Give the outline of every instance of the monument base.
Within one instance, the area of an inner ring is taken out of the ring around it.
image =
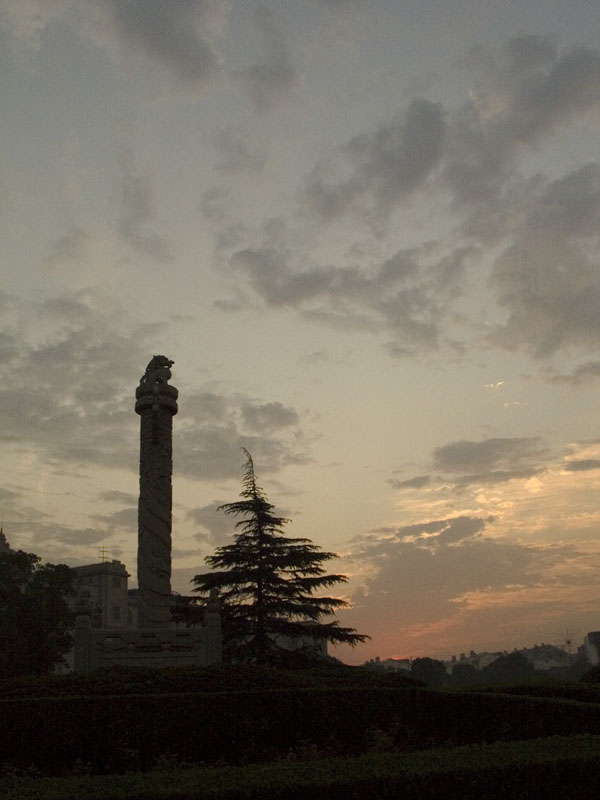
[[[74,635],[74,672],[88,672],[102,667],[121,666],[175,667],[180,666],[204,666],[221,663],[221,626],[219,613],[207,611],[204,625],[188,628],[132,629],[121,630],[92,628],[90,618],[86,616],[77,616]]]

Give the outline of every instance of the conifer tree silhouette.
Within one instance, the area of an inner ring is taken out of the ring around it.
[[[276,663],[290,659],[290,645],[295,650],[297,646],[309,658],[317,658],[317,642],[347,643],[353,646],[370,638],[350,628],[340,627],[337,621],[324,622],[323,618],[348,605],[344,599],[328,596],[315,596],[315,592],[347,581],[344,575],[327,573],[322,564],[337,555],[322,550],[308,539],[287,537],[282,529],[291,521],[276,515],[263,490],[257,483],[252,456],[244,449],[246,457],[240,500],[219,506],[219,510],[238,519],[233,543],[217,548],[216,553],[204,559],[213,570],[194,576],[195,591],[206,601],[212,589],[219,589],[222,606],[224,655],[227,660],[263,663]]]

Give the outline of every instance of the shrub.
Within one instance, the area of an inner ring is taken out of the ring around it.
[[[420,681],[401,674],[388,673],[376,674],[362,668],[335,664],[305,669],[279,669],[242,664],[204,667],[180,667],[164,668],[130,667],[119,666],[99,669],[91,673],[15,679],[0,681],[0,697],[45,697],[141,694],[177,694],[193,692],[221,692],[300,688],[377,687],[400,688],[423,685]]]
[[[585,672],[580,678],[581,682],[588,683],[600,683],[600,664],[591,668]]]
[[[566,786],[570,800],[595,799],[600,775],[600,736],[574,736],[437,749],[404,756],[386,752],[372,752],[356,758],[329,758],[297,762],[281,761],[270,764],[228,768],[206,767],[183,770],[171,767],[147,774],[129,773],[122,776],[87,776],[63,779],[30,779],[12,776],[0,780],[0,791],[7,800],[125,800],[283,800],[348,800],[359,797],[381,800],[401,797],[405,800],[431,800],[441,797],[460,797],[464,800],[489,800],[509,797],[532,798],[563,796]]]
[[[596,706],[572,701],[497,694],[442,692],[425,689],[343,688],[339,689],[301,689],[216,693],[102,695],[82,697],[11,699],[0,702],[3,723],[0,736],[3,758],[21,769],[33,765],[45,774],[60,774],[70,770],[77,759],[97,772],[117,772],[129,769],[150,769],[159,758],[173,756],[188,763],[240,763],[264,761],[283,756],[304,741],[314,744],[320,750],[327,750],[333,741],[341,754],[356,754],[370,746],[368,729],[382,731],[384,738],[393,737],[393,747],[403,752],[438,745],[535,738],[555,734],[600,733],[600,719]]]

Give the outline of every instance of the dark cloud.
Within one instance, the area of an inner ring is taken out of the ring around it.
[[[600,468],[600,460],[596,459],[583,459],[579,460],[573,460],[568,462],[565,466],[565,470],[576,472],[593,470]]]
[[[310,460],[306,452],[308,445],[302,433],[299,414],[296,410],[277,401],[261,403],[239,394],[218,393],[208,390],[200,392],[188,391],[180,401],[180,410],[174,426],[174,467],[176,474],[201,480],[238,478],[243,457],[241,447],[251,452],[261,472],[274,472],[289,464],[302,464]]]
[[[37,326],[45,322],[59,331],[39,345],[22,340],[19,357],[10,364],[4,363],[6,375],[0,395],[0,410],[4,422],[0,435],[4,446],[32,447],[43,460],[62,468],[77,469],[91,464],[137,470],[137,440],[138,420],[133,411],[133,392],[149,356],[150,338],[134,328],[119,332],[118,309],[109,302],[107,311],[103,296],[84,291],[52,298],[34,309]],[[299,417],[295,410],[276,401],[260,403],[238,395],[229,396],[205,391],[187,393],[175,425],[175,469],[181,474],[208,479],[238,476],[241,447],[247,447],[259,461],[264,472],[274,471],[289,463],[302,463],[306,460],[298,427]]]
[[[107,490],[99,493],[98,498],[105,502],[124,504],[130,505],[137,503],[137,496],[117,490]]]
[[[505,347],[524,347],[544,356],[570,339],[569,333],[559,336],[569,300],[562,307],[554,292],[561,275],[552,275],[560,260],[577,274],[582,255],[574,252],[578,235],[587,237],[597,193],[584,185],[591,176],[574,173],[552,183],[539,173],[524,178],[519,160],[531,152],[543,138],[559,132],[563,125],[577,123],[579,117],[600,104],[600,51],[580,47],[560,52],[552,39],[539,36],[524,36],[511,39],[500,54],[480,49],[471,54],[468,65],[478,78],[470,90],[470,101],[449,114],[447,145],[441,172],[444,188],[451,190],[457,215],[457,231],[484,245],[506,244],[504,253],[496,265],[493,287],[511,318],[493,334],[493,344]],[[555,240],[568,231],[566,238],[557,252],[552,251],[552,219],[556,220]],[[511,273],[517,273],[518,286],[511,290]],[[548,267],[547,285],[542,276],[546,260]],[[534,302],[527,326],[527,313],[532,297]],[[549,318],[558,317],[553,329]]]
[[[334,158],[319,164],[312,172],[306,190],[306,200],[312,211],[324,220],[330,221],[353,209],[372,212],[379,219],[387,217],[394,207],[422,184],[439,163],[443,153],[445,122],[441,104],[419,98],[412,101],[405,113],[396,116],[373,133],[358,136],[338,148]]]
[[[3,364],[6,374],[0,394],[0,409],[4,422],[0,435],[5,445],[33,448],[43,460],[54,465],[101,464],[108,466],[128,466],[135,463],[123,449],[123,441],[135,436],[136,420],[132,418],[132,376],[136,376],[148,356],[141,348],[142,337],[131,336],[131,329],[121,330],[118,320],[119,310],[113,298],[109,304],[102,294],[88,290],[54,297],[26,310],[35,326],[24,324],[18,356],[9,364]],[[55,331],[40,338],[40,331]]]
[[[390,547],[394,548],[396,543],[413,543],[431,548],[453,544],[479,535],[490,524],[494,521],[494,517],[481,518],[466,516],[459,516],[438,520],[434,520],[393,528],[376,529],[368,534],[363,549],[363,553],[376,560],[382,555],[387,557]]]
[[[42,528],[37,524],[34,540],[47,545],[52,542],[62,545],[75,546],[85,548],[106,540],[111,532],[107,529],[100,530],[96,528],[73,529],[62,526],[46,526]]]
[[[178,425],[174,433],[174,447],[176,454],[174,458],[174,473],[201,480],[235,478],[239,477],[239,469],[241,448],[245,448],[251,452],[256,463],[260,468],[261,473],[276,472],[287,465],[308,463],[309,459],[303,450],[301,444],[281,438],[248,434],[240,426],[233,415],[226,424],[220,426],[207,424],[190,425],[188,421]]]
[[[443,336],[443,324],[448,312],[450,299],[461,293],[465,267],[475,254],[474,248],[458,248],[451,253],[438,256],[433,245],[420,249],[401,250],[371,267],[348,266],[296,267],[291,246],[287,244],[285,228],[278,226],[274,233],[271,228],[266,228],[264,241],[260,246],[237,251],[231,256],[230,263],[235,272],[243,276],[255,294],[267,305],[277,308],[286,306],[296,308],[306,318],[337,327],[370,330],[383,329],[394,337],[388,346],[393,355],[404,355],[437,349]]]
[[[4,312],[10,308],[16,301],[18,303],[17,298],[0,289],[0,311]]]
[[[245,275],[256,293],[269,305],[276,307],[287,305],[298,305],[310,301],[331,290],[331,286],[335,281],[335,276],[343,274],[341,270],[331,267],[322,269],[318,268],[295,273],[287,265],[288,253],[266,242],[264,246],[254,249],[249,248],[236,252],[231,259],[231,263],[235,270]]]
[[[600,102],[600,53],[579,45],[559,55],[553,41],[541,36],[529,35],[511,39],[505,50],[505,64],[492,81],[482,85],[479,100],[491,114],[491,121],[497,142],[502,142],[507,146],[515,142],[531,142],[558,122],[571,115]],[[500,96],[504,101],[499,111],[494,113],[495,104]]]
[[[298,76],[293,66],[284,63],[254,65],[242,71],[235,73],[235,78],[248,92],[257,110],[261,112],[268,111],[277,107],[289,99],[290,94],[298,83]]]
[[[260,6],[253,11],[253,23],[260,41],[260,50],[265,58],[264,62],[252,65],[242,70],[237,70],[232,73],[232,79],[246,90],[257,111],[266,112],[276,108],[289,101],[292,94],[299,84],[299,75],[292,62],[285,36],[276,13],[265,6]]]
[[[4,378],[0,392],[0,411],[3,421],[0,437],[4,447],[30,448],[56,470],[76,470],[94,465],[138,471],[138,419],[134,412],[134,389],[153,350],[156,326],[136,328],[135,321],[104,295],[87,290],[56,296],[26,310],[35,327],[25,326],[18,351],[12,362],[2,362]],[[227,395],[209,391],[187,391],[174,427],[175,467],[179,474],[207,479],[238,476],[242,446],[253,452],[263,472],[276,471],[286,464],[305,462],[307,458],[297,411],[276,401],[258,402],[237,394]],[[103,501],[128,502],[120,493],[108,492]],[[56,331],[37,342],[37,330]],[[173,380],[177,386],[176,366]]]
[[[469,486],[504,483],[516,479],[526,480],[546,471],[550,454],[538,437],[517,438],[492,438],[479,442],[462,440],[435,448],[433,452],[432,467],[443,474],[435,480],[447,484],[449,481],[456,490],[461,490]],[[390,480],[395,489],[405,488],[406,483]]]
[[[90,518],[95,520],[104,525],[106,531],[112,532],[117,529],[124,529],[133,534],[137,532],[138,528],[138,511],[137,506],[128,508],[106,514],[93,514]]]
[[[459,202],[480,204],[477,213],[484,211],[488,224],[499,211],[497,201],[504,193],[517,156],[561,123],[600,103],[600,52],[584,48],[575,48],[560,54],[553,39],[534,35],[517,37],[509,41],[501,55],[479,49],[472,52],[468,63],[478,77],[470,92],[470,101],[454,113],[449,124],[448,145],[444,168],[445,180]]]
[[[52,243],[49,253],[44,262],[49,268],[57,268],[67,263],[79,263],[84,260],[90,237],[86,231],[78,226],[74,226]]]
[[[412,478],[403,480],[391,479],[387,481],[394,489],[413,488],[417,489],[422,488],[430,483],[431,479],[429,475],[422,475],[420,476],[416,476]]]
[[[42,509],[28,504],[29,488],[23,493],[7,488],[1,496],[4,525],[23,542],[30,538],[48,560],[83,558],[87,547],[125,532],[133,534],[137,528],[137,497],[123,488],[123,472],[137,475],[139,460],[139,420],[134,411],[134,394],[139,378],[156,347],[156,330],[162,338],[169,323],[157,319],[151,328],[137,327],[130,310],[126,315],[114,299],[98,291],[84,290],[56,296],[38,304],[24,304],[23,319],[14,323],[20,334],[19,348],[11,361],[1,361],[0,416],[3,422],[0,434],[3,453],[14,451],[34,462],[44,475],[86,478],[93,467],[104,467],[106,481],[117,474],[115,488],[105,488],[90,498],[90,527],[60,526]],[[243,459],[242,446],[251,450],[261,474],[274,473],[286,465],[307,463],[308,457],[297,411],[276,401],[261,402],[236,394],[229,395],[207,390],[200,392],[186,391],[180,402],[180,411],[174,422],[174,454],[175,476],[209,481],[224,478],[239,481]],[[113,510],[104,511],[103,503],[111,503]],[[172,379],[177,386],[177,366]]]
[[[215,146],[222,159],[218,166],[219,170],[224,173],[258,173],[262,171],[267,159],[266,153],[256,142],[252,142],[239,131],[231,129],[225,129],[217,132],[214,139]]]
[[[118,219],[118,230],[122,241],[142,256],[151,258],[161,264],[170,260],[171,245],[168,239],[154,231],[158,218],[155,195],[148,177],[140,174],[135,168],[132,155],[128,150],[121,155],[121,207]]]
[[[462,475],[454,479],[454,485],[457,487],[463,487],[480,484],[492,484],[508,482],[514,479],[521,479],[525,480],[545,472],[545,468],[532,466],[530,467],[515,468],[503,470],[494,470],[471,474]]]
[[[546,184],[533,205],[524,224],[536,235],[552,230],[558,237],[577,240],[581,238],[587,239],[596,237],[600,218],[600,164],[592,163],[584,165],[562,177]]]
[[[393,628],[413,626],[417,623],[453,615],[458,611],[455,600],[466,592],[534,582],[542,571],[544,549],[499,541],[479,536],[486,526],[487,520],[469,518],[458,518],[411,526],[405,535],[393,540],[382,540],[374,535],[356,554],[363,564],[371,562],[377,572],[366,584],[366,590],[353,600],[370,611],[364,616],[372,621],[381,615]],[[448,539],[434,533],[439,530],[448,534]],[[415,541],[407,541],[407,537],[417,534]]]
[[[5,502],[10,499],[11,501],[19,496],[19,493],[2,487],[0,487],[0,502]]]
[[[374,574],[352,596],[352,608],[344,616],[344,622],[385,640],[386,646],[404,650],[407,656],[419,654],[410,650],[414,637],[434,651],[451,647],[462,630],[475,625],[480,611],[477,605],[470,607],[465,599],[470,593],[493,594],[528,587],[533,591],[538,587],[554,583],[557,589],[578,574],[577,554],[567,547],[529,546],[514,542],[486,537],[483,533],[493,518],[457,517],[452,519],[429,521],[397,529],[395,536],[388,533],[371,533],[352,555],[364,566],[370,566]],[[552,577],[552,568],[562,566],[565,577],[558,580]],[[430,640],[427,632],[430,626],[436,633],[437,649]],[[572,570],[564,569],[569,560],[573,561]],[[447,628],[450,632],[448,641],[444,641],[444,632]]]
[[[336,9],[347,7],[355,6],[359,6],[365,4],[366,0],[316,0],[317,3],[326,6]]]
[[[525,348],[540,358],[549,357],[562,348],[595,346],[600,338],[600,276],[598,260],[592,247],[600,221],[600,164],[587,164],[563,178],[550,182],[535,196],[530,199],[530,208],[512,242],[495,262],[492,275],[492,285],[497,292],[500,305],[508,312],[506,321],[492,330],[488,337],[490,343],[512,349]]]
[[[48,514],[32,506],[18,503],[3,510],[7,512],[4,521],[5,533],[10,545],[28,552],[43,553],[44,559],[56,563],[65,561],[71,564],[75,561],[91,563],[95,558],[98,552],[93,546],[110,538],[113,528],[102,523],[91,527],[71,526],[62,524]],[[47,504],[47,498],[43,498],[43,503]]]
[[[599,164],[587,164],[551,181],[539,173],[523,177],[520,161],[544,137],[600,103],[600,52],[586,48],[560,51],[552,38],[524,36],[511,39],[500,53],[480,50],[466,62],[476,78],[468,101],[454,110],[418,97],[375,128],[336,146],[308,174],[293,218],[267,221],[257,236],[231,222],[220,227],[218,251],[222,263],[228,263],[234,274],[231,297],[218,305],[228,312],[248,308],[253,295],[271,308],[294,308],[308,320],[333,327],[380,332],[388,337],[383,344],[391,356],[405,357],[445,349],[462,358],[473,335],[485,345],[510,349],[525,349],[544,359],[563,348],[595,346],[600,332],[598,265],[593,244],[600,219]],[[392,218],[405,210],[413,212],[423,198],[454,215],[453,227],[445,240],[385,254]],[[482,280],[499,307],[490,317],[503,321],[484,328],[460,302],[466,287]],[[348,248],[331,263],[317,263],[305,242],[335,229],[336,236],[348,238]],[[483,256],[491,245],[498,253],[489,282]],[[572,382],[587,378],[582,371]]]
[[[18,356],[19,349],[17,337],[11,330],[0,331],[0,362],[8,363]]]
[[[4,422],[0,437],[5,446],[32,447],[43,460],[61,468],[68,466],[73,469],[92,464],[137,471],[137,440],[138,420],[133,411],[133,393],[149,354],[142,346],[145,336],[118,333],[95,305],[99,299],[80,293],[43,304],[38,308],[38,322],[46,315],[52,320],[62,319],[63,323],[55,337],[40,345],[24,345],[21,357],[11,365],[11,374],[0,394],[0,411]],[[188,392],[175,425],[175,467],[179,474],[207,479],[238,476],[241,447],[249,449],[259,461],[264,472],[276,471],[286,464],[306,462],[307,457],[302,450],[303,440],[298,428],[299,417],[293,409],[277,402],[260,404],[237,395],[228,396],[207,392]],[[120,495],[113,493],[103,499],[121,500]]]
[[[193,596],[193,586],[190,585],[195,575],[203,573],[207,571],[206,565],[198,558],[198,564],[193,567],[187,567],[183,568],[173,566],[171,580],[173,591],[178,592],[183,595],[189,596]]]
[[[588,362],[580,365],[575,368],[571,374],[551,374],[550,381],[558,383],[569,383],[575,385],[579,385],[591,382],[600,377],[600,362]]]
[[[476,471],[480,473],[497,470],[506,470],[511,471],[522,468],[532,462],[537,462],[543,457],[547,455],[547,450],[541,446],[540,438],[534,437],[525,438],[492,438],[480,442],[468,441],[461,441],[453,442],[435,449],[433,455],[433,463],[435,468],[444,472],[456,473]]]
[[[201,419],[206,422],[217,423],[226,421],[230,413],[229,404],[227,398],[223,395],[208,391],[194,392],[189,393],[185,400],[185,414],[196,419]]]
[[[448,525],[435,535],[435,540],[436,544],[442,544],[446,545],[463,541],[474,537],[481,533],[486,527],[494,521],[494,517],[490,516],[484,519],[465,516],[460,516],[455,518],[448,520]]]
[[[190,510],[186,515],[186,519],[190,519],[201,529],[193,535],[200,541],[208,543],[214,546],[220,546],[226,543],[231,537],[235,523],[221,511],[217,511],[217,507],[228,500],[222,501],[214,501],[207,505]]]
[[[229,5],[227,0],[177,0],[171,3],[160,0],[102,0],[110,12],[114,28],[127,54],[133,53],[161,67],[184,88],[198,90],[219,74],[221,61],[213,43],[224,21]]]
[[[299,417],[297,411],[278,402],[274,402],[263,404],[255,404],[248,402],[241,407],[242,417],[246,425],[252,430],[263,432],[276,430],[280,428],[286,428],[299,423]]]
[[[330,353],[322,349],[320,350],[314,351],[304,356],[300,359],[302,364],[310,366],[311,365],[317,365],[325,363],[329,363],[336,360]]]

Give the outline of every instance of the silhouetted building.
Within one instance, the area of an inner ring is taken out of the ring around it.
[[[584,651],[591,666],[597,666],[600,662],[600,631],[595,631],[593,632],[588,632],[584,638]]]
[[[127,580],[129,576],[124,565],[119,560],[112,560],[89,565],[74,567],[74,587],[77,594],[72,603],[72,609],[79,615],[86,615],[90,617],[92,628],[127,628],[131,625],[128,613],[128,605]]]

